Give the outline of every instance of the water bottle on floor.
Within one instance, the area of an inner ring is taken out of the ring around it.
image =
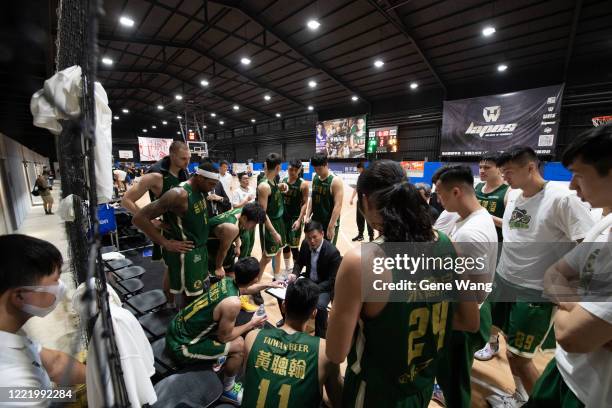
[[[266,315],[266,313],[264,305],[262,304],[263,305],[259,305],[259,306],[256,312],[255,312],[257,316],[262,316]],[[257,328],[262,328],[263,326],[263,322],[259,327]]]

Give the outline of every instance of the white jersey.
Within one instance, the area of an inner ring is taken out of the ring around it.
[[[539,290],[543,290],[542,282],[545,271],[562,256],[567,249],[564,245],[554,245],[560,242],[570,242],[582,239],[594,223],[587,206],[566,187],[552,183],[546,183],[543,189],[535,195],[527,198],[523,196],[522,190],[512,190],[509,195],[503,218],[502,230],[504,243],[497,271],[502,278],[521,287]]]
[[[449,235],[456,222],[460,217],[457,213],[444,210],[439,216],[434,225],[434,228],[448,235]]]

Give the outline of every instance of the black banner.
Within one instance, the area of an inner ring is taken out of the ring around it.
[[[531,147],[539,154],[553,154],[556,142],[560,117],[563,84],[516,92],[450,101],[444,101],[441,149],[441,156],[478,156],[491,151],[500,152],[517,145],[526,145]]]

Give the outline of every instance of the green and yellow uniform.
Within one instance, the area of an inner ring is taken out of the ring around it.
[[[504,184],[500,185],[497,189],[488,193],[484,193],[483,190],[486,183],[482,182],[477,184],[475,188],[476,196],[481,206],[487,210],[492,215],[501,218],[503,218],[505,207],[505,203],[504,201],[510,185]],[[502,231],[501,227],[496,227],[498,238],[498,243],[503,241]]]
[[[569,387],[565,382],[557,366],[556,359],[553,358],[549,363],[534,386],[532,393],[527,403],[522,406],[528,408],[545,407],[574,408],[584,408],[585,406]]]
[[[211,285],[210,289],[178,313],[169,325],[166,335],[166,349],[177,362],[190,363],[205,360],[214,360],[228,353],[229,349],[229,343],[220,343],[216,337],[218,322],[214,320],[214,309],[226,298],[240,295],[239,290],[233,279],[227,277]]]
[[[264,177],[259,184],[266,183],[269,185],[271,192],[268,197],[267,204],[266,213],[276,231],[281,237],[281,243],[279,244],[275,241],[270,233],[264,225],[261,226],[260,231],[260,239],[263,253],[269,257],[275,256],[286,244],[285,238],[286,236],[283,216],[284,212],[284,200],[277,183]]]
[[[288,177],[285,177],[282,182],[287,184],[288,188],[287,192],[284,195],[284,217],[286,233],[286,237],[285,237],[287,245],[292,248],[299,248],[302,229],[302,223],[297,231],[293,231],[292,228],[293,224],[297,221],[300,215],[303,202],[302,197],[301,186],[304,181],[302,178],[298,178],[293,184],[289,183]]]
[[[208,248],[209,270],[210,275],[214,277],[216,258],[220,243],[215,234],[215,228],[224,223],[230,223],[239,226],[238,222],[243,208],[236,208],[211,218],[209,222],[211,231],[207,247]],[[253,246],[253,236],[254,230],[239,229],[239,235],[241,243],[240,250],[240,258],[249,257]],[[235,244],[231,244],[223,263],[223,267],[228,271],[232,270],[235,259]]]
[[[206,201],[203,193],[193,191],[192,187],[187,181],[180,185],[188,193],[188,208],[184,215],[178,216],[172,213],[168,213],[164,220],[170,228],[170,235],[173,239],[193,242],[194,248],[190,251],[183,254],[164,250],[164,258],[169,271],[171,293],[180,293],[184,291],[188,296],[194,296],[202,294],[207,280],[208,256],[207,245],[209,230]]]
[[[161,171],[160,173],[162,176],[162,188],[160,197],[166,192],[171,189],[179,186],[181,182],[186,181],[186,178],[182,177],[180,178],[174,175],[168,171]],[[153,248],[152,260],[159,260],[164,258],[163,252],[162,248],[158,245],[154,243]],[[172,213],[167,213],[161,216],[162,222],[166,222],[165,220],[169,217],[176,216]],[[171,237],[166,231],[162,230],[161,232],[164,237],[168,239],[175,239],[178,237]],[[152,202],[157,199],[151,191],[149,191],[150,201]]]
[[[446,351],[449,345],[453,316],[453,303],[446,301],[433,302],[415,301],[398,302],[387,302],[380,314],[373,318],[361,318],[355,333],[351,350],[349,354],[343,393],[343,407],[373,407],[377,406],[410,408],[427,407],[431,398],[434,380],[437,374],[439,361]],[[439,231],[439,237],[433,248],[436,257],[455,257],[456,253],[448,237]],[[451,282],[453,271],[432,271],[427,280]],[[400,282],[403,271],[393,270],[393,282]],[[374,243],[382,243],[381,238]]]
[[[332,214],[334,206],[334,198],[332,192],[332,183],[334,175],[330,173],[324,180],[320,179],[318,175],[313,175],[311,191],[312,203],[312,220],[322,223],[324,235],[326,238],[326,233]],[[340,220],[339,216],[335,226],[335,235],[332,243],[335,245],[337,241]]]
[[[247,358],[243,399],[241,406],[249,408],[264,407],[304,407],[319,408],[322,398],[318,375],[319,338],[302,332],[297,332],[290,334],[280,329],[273,328],[262,330],[258,333]]]

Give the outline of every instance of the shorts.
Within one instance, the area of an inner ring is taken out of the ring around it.
[[[527,408],[536,407],[548,407],[571,408],[582,408],[585,406],[577,397],[566,384],[557,367],[556,361],[553,357],[539,378],[534,387],[528,402],[522,406]]]
[[[46,195],[42,195],[40,196],[43,201],[44,204],[52,204],[54,203],[53,196],[50,194]]]
[[[276,231],[281,237],[281,242],[279,245],[272,237],[272,236],[263,223],[260,229],[260,238],[262,250],[262,253],[268,257],[272,257],[278,254],[286,244],[285,238],[286,236],[285,228],[285,224],[282,218],[275,219],[270,219],[271,222]]]
[[[291,229],[293,225],[297,220],[297,216],[296,218],[285,219],[285,241],[288,247],[293,248],[299,248],[302,231],[303,227],[303,223],[301,223],[299,229],[295,231]]]
[[[193,343],[196,339],[187,344],[176,343],[170,336],[166,336],[166,350],[176,362],[186,364],[199,362],[209,360],[217,360],[219,357],[228,355],[230,343],[221,343],[212,338],[204,338],[197,342]]]
[[[152,260],[155,261],[163,260],[163,256],[162,249],[159,245],[154,243],[152,249]]]
[[[227,252],[222,265],[226,272],[232,271],[235,263],[235,246],[236,245],[232,244]],[[216,259],[218,247],[213,251],[209,246],[208,263],[208,270],[210,277],[215,276]],[[212,239],[207,242],[211,243]]]
[[[163,250],[163,258],[168,268],[170,287],[170,292],[177,294],[184,292],[188,296],[197,296],[202,294],[208,282],[208,252],[206,246],[193,248],[190,252],[182,254]]]
[[[532,358],[537,351],[551,346],[550,341],[551,331],[554,333],[553,326],[554,313],[556,309],[554,303],[542,302],[527,302],[523,301],[509,302],[494,302],[497,292],[505,290],[511,290],[511,285],[497,275],[495,282],[495,286],[490,298],[492,323],[503,331],[507,338],[507,347],[513,354],[527,358]]]
[[[239,260],[240,259],[252,256],[251,255],[255,240],[255,230],[253,229],[251,230],[247,230],[240,234],[241,243]]]
[[[335,247],[337,242],[339,231],[339,225],[338,223],[335,227],[335,232],[333,240],[331,242]],[[326,225],[323,225],[323,229],[324,237],[327,241],[327,234]]]
[[[364,407],[427,408],[431,399],[433,388],[433,380],[431,385],[413,394],[408,395],[401,393],[392,386],[382,388],[375,386],[368,386],[361,375],[356,375],[349,369],[347,369],[343,390],[342,399],[342,407],[348,408],[351,407]]]

